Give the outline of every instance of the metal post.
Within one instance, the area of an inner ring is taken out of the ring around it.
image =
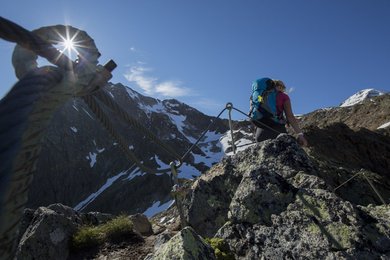
[[[236,150],[234,138],[232,124],[231,113],[233,106],[234,105],[230,102],[229,101],[226,105],[226,107],[229,111],[228,115],[229,117],[229,124],[231,135],[232,148],[234,155],[236,152]]]
[[[184,215],[183,207],[180,195],[179,196],[179,191],[180,187],[178,181],[177,164],[176,166],[175,162],[171,162],[170,165],[172,173],[172,176],[174,184],[172,188],[172,193],[174,197],[176,206],[179,212],[181,227],[183,228],[187,226],[187,222]]]

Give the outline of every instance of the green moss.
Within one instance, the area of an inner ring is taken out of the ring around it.
[[[313,223],[308,226],[308,231],[313,234],[319,234],[320,232],[320,228],[315,224]]]
[[[97,246],[101,244],[108,239],[113,240],[118,239],[126,235],[133,233],[133,224],[127,216],[122,215],[104,224],[97,226],[83,226],[73,235],[72,240],[72,247],[77,250],[80,249],[93,247]]]
[[[234,255],[231,251],[228,244],[224,239],[218,238],[205,238],[206,242],[209,243],[214,250],[215,255],[217,260],[233,260],[235,259]]]
[[[199,242],[200,237],[195,233],[192,228],[187,227],[173,237],[165,244],[159,248],[154,257],[155,260],[166,259],[207,259],[204,254],[204,250],[200,248],[201,244]],[[204,247],[206,242],[202,240]]]
[[[304,212],[310,214],[310,215],[314,215],[319,218],[323,220],[330,220],[329,209],[325,203],[324,201],[314,198],[305,194],[304,193],[301,197],[304,205]]]
[[[352,228],[344,224],[340,223],[333,223],[326,226],[326,229],[341,248],[343,249],[352,247],[352,239],[355,235],[355,232],[353,232]]]

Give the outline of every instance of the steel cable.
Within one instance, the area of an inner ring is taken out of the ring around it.
[[[90,95],[82,97],[84,101],[99,120],[104,127],[115,140],[116,140],[123,151],[130,160],[137,164],[138,167],[144,172],[153,174],[160,173],[165,173],[170,172],[171,168],[170,167],[165,169],[157,170],[152,169],[147,167],[141,163],[135,155],[125,144],[126,142],[123,137],[119,134],[117,132],[112,124],[110,119],[104,112],[101,108],[97,101],[95,96]]]
[[[45,58],[52,63],[64,69],[68,70],[72,70],[74,66],[74,62],[65,55],[64,55],[48,42],[42,39],[38,36],[33,34],[27,30],[20,26],[0,16],[0,37],[8,41],[16,43],[27,49],[28,49]]]

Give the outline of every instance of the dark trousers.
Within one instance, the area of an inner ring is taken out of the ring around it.
[[[256,130],[255,137],[257,142],[260,142],[268,139],[272,139],[276,138],[279,134],[283,133],[287,133],[286,129],[284,124],[279,124],[271,120],[263,119],[258,122],[253,122],[256,126]]]

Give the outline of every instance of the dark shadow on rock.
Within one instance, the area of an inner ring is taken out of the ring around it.
[[[300,192],[299,194],[298,192],[297,196],[306,208],[307,208],[312,212],[314,216],[311,217],[312,220],[314,224],[318,227],[320,231],[328,240],[333,246],[332,248],[335,250],[346,250],[342,246],[332,235],[326,228],[317,218],[321,218],[321,215],[318,209],[309,203]]]
[[[310,127],[305,130],[307,138],[310,144],[309,153],[313,160],[316,161],[320,170],[319,177],[323,178],[331,187],[335,188],[345,182],[362,169],[369,172],[367,175],[386,202],[390,200],[390,177],[389,173],[390,165],[390,137],[367,129],[362,128],[357,131],[351,129],[343,123],[335,123],[324,128]],[[336,191],[339,196],[355,204],[361,205],[376,204],[383,204],[372,189],[366,179],[362,176],[358,176]]]
[[[197,233],[205,237],[212,237],[215,233],[226,221],[230,203],[239,184],[242,178],[241,174],[236,172],[235,166],[230,157],[224,158],[224,163],[213,167],[212,170],[215,174],[204,175],[195,182],[193,191],[186,199],[184,203],[185,210],[187,213],[187,223],[196,230]]]

